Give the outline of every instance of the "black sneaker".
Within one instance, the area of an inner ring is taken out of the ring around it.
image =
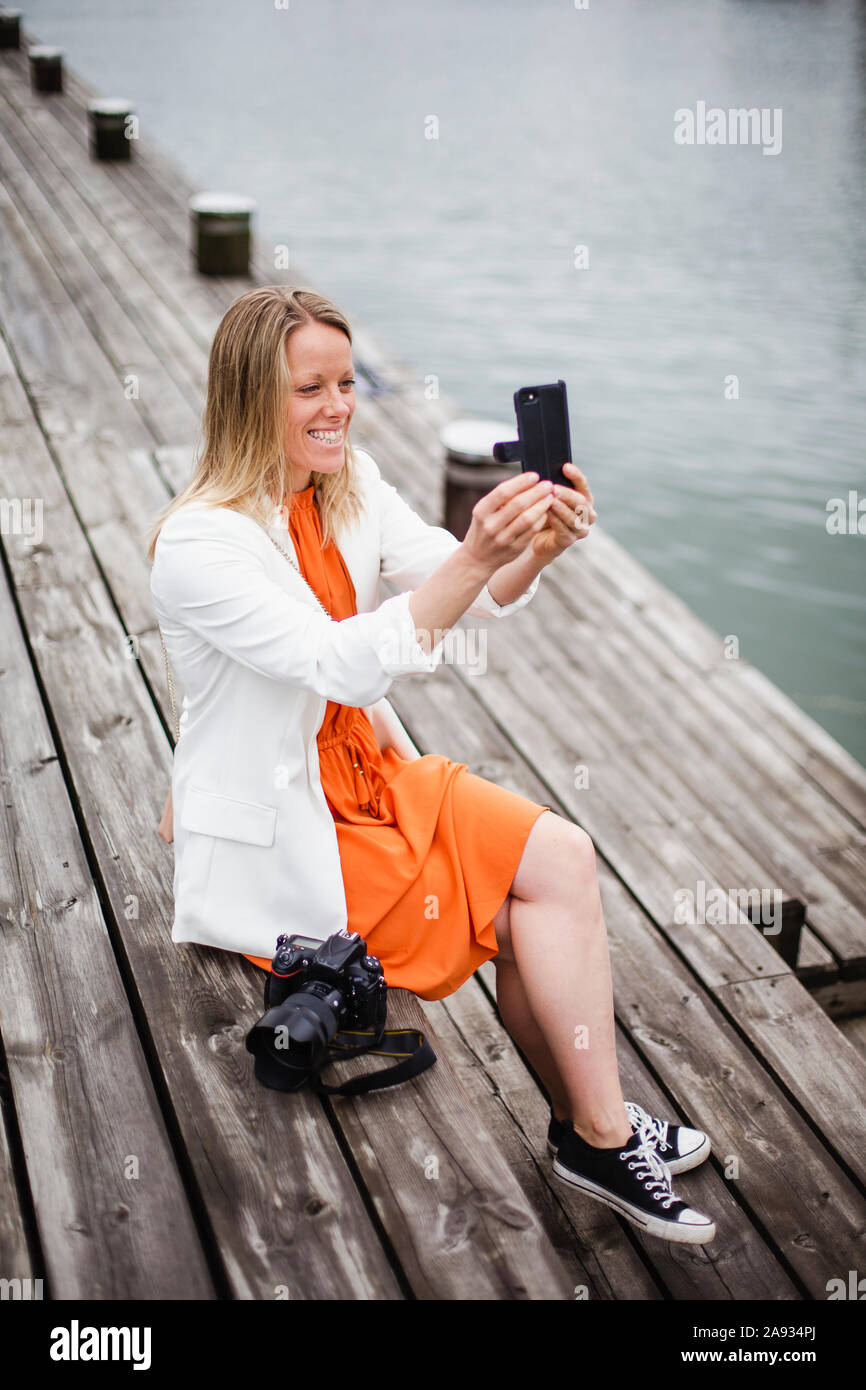
[[[626,1108],[634,1133],[644,1124],[649,1129],[659,1156],[672,1174],[681,1173],[697,1166],[707,1158],[711,1150],[710,1140],[704,1132],[684,1126],[675,1125],[648,1115],[638,1104],[626,1101]],[[566,1129],[570,1127],[570,1121],[556,1120],[551,1107],[551,1115],[547,1138],[549,1151],[555,1155]]]
[[[623,1148],[599,1149],[587,1144],[570,1126],[563,1135],[553,1166],[555,1176],[596,1200],[600,1201],[649,1234],[671,1241],[698,1244],[706,1243],[715,1237],[717,1227],[709,1217],[691,1208],[672,1192],[670,1171],[659,1158],[650,1128],[644,1124]]]

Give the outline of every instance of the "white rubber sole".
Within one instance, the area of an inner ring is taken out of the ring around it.
[[[680,1225],[651,1216],[634,1207],[623,1198],[597,1185],[590,1180],[566,1168],[555,1159],[553,1166],[554,1175],[562,1181],[587,1196],[603,1203],[646,1233],[671,1242],[694,1244],[704,1244],[715,1238],[716,1228],[714,1223],[698,1226]]]
[[[690,1155],[665,1163],[672,1175],[688,1171],[702,1163],[708,1158],[711,1151],[711,1146],[709,1138],[705,1136],[703,1144]],[[548,1140],[548,1149],[554,1159],[558,1151],[557,1146]]]

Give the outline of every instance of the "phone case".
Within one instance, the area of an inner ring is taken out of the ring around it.
[[[523,387],[513,394],[519,440],[494,444],[493,456],[497,461],[510,462],[519,460],[523,471],[536,471],[541,479],[548,478],[564,486],[573,486],[572,481],[562,473],[562,463],[572,460],[566,386],[562,379],[554,383]]]

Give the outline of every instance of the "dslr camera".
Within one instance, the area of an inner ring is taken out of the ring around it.
[[[264,1086],[284,1091],[298,1090],[329,1062],[329,1047],[337,1033],[348,1030],[373,1031],[376,1036],[357,1049],[358,1054],[378,1045],[384,1033],[387,1014],[387,985],[379,959],[366,953],[366,943],[358,933],[339,930],[323,942],[299,935],[280,935],[265,989],[265,1014],[246,1037],[246,1049],[255,1056],[254,1075]]]

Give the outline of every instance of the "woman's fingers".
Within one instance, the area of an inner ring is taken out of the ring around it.
[[[549,482],[541,479],[537,484],[517,496],[496,512],[496,517],[501,520],[502,528],[500,534],[504,537],[510,537],[521,533],[523,529],[532,525],[537,517],[547,511],[555,499],[554,491]]]
[[[509,524],[505,526],[500,534],[500,540],[508,541],[520,536],[525,530],[530,529],[540,520],[543,522],[556,500],[552,492],[546,491],[534,505],[528,506],[517,515]]]
[[[581,525],[591,525],[597,518],[597,512],[590,502],[568,489],[572,497],[557,496],[554,508],[554,513],[565,520],[570,524],[573,524],[573,517],[579,517]]]
[[[582,503],[573,506],[561,499],[556,499],[550,510],[550,519],[569,531],[581,537],[588,534],[591,525],[595,518],[595,510]]]
[[[597,516],[588,482],[581,469],[570,460],[563,465],[563,472],[573,486],[555,485],[533,473],[520,473],[494,489],[475,508],[492,544],[500,548],[506,548],[549,527],[554,530],[560,547],[563,540],[568,544],[587,535]]]
[[[573,479],[575,488],[586,496],[587,500],[592,503],[593,499],[586,476],[578,466],[571,462],[566,462],[563,466],[563,472],[569,477]],[[562,493],[572,491],[572,489],[563,489],[557,484],[557,489]]]
[[[501,508],[503,526],[506,527],[517,518],[526,516],[549,497],[553,497],[553,491],[548,480],[539,480],[538,482],[511,499]]]

